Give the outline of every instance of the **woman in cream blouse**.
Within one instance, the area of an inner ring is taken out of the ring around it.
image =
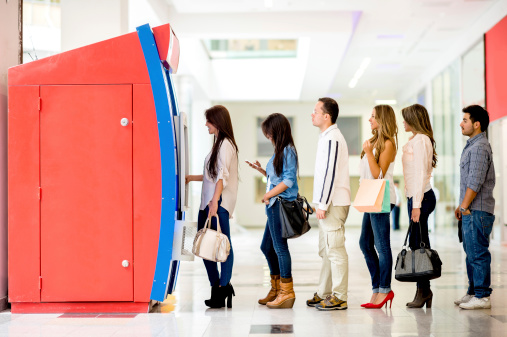
[[[208,217],[212,217],[211,227],[216,230],[216,220],[213,216],[217,216],[220,222],[221,231],[228,237],[231,244],[230,252],[226,261],[221,264],[221,271],[219,275],[217,263],[203,259],[211,286],[211,298],[205,301],[206,305],[212,308],[220,308],[225,306],[225,301],[227,297],[227,306],[232,308],[232,297],[235,291],[230,283],[232,272],[234,256],[230,234],[229,218],[232,217],[237,197],[238,181],[238,148],[235,141],[230,115],[227,109],[221,105],[216,105],[205,111],[206,123],[209,134],[214,134],[214,142],[211,150],[204,161],[203,175],[190,175],[186,177],[186,183],[193,181],[203,181],[200,209],[198,217],[198,229],[202,229]]]
[[[430,183],[432,171],[437,162],[437,155],[435,149],[435,143],[432,128],[427,110],[421,105],[415,104],[402,109],[405,131],[413,133],[407,144],[403,146],[403,154],[402,158],[404,179],[405,183],[405,192],[407,199],[408,212],[412,227],[410,235],[409,245],[412,250],[420,248],[422,240],[426,248],[430,248],[430,243],[428,233],[428,219],[430,215],[434,210],[436,205],[436,199]],[[408,308],[422,308],[425,303],[427,308],[431,308],[432,300],[432,293],[430,287],[430,281],[423,279],[417,282],[417,290],[413,302],[406,303]]]

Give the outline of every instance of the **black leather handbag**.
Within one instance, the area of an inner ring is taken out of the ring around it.
[[[279,210],[281,226],[282,226],[282,237],[287,239],[296,238],[308,232],[311,228],[308,221],[310,214],[313,214],[313,210],[309,204],[305,197],[299,195],[294,201],[283,200],[285,199],[278,197],[280,204]]]
[[[423,280],[429,280],[437,278],[441,276],[441,269],[442,263],[436,250],[434,250],[425,247],[425,243],[422,240],[422,233],[420,224],[419,228],[421,240],[419,249],[411,250],[407,250],[407,242],[408,236],[415,224],[410,220],[410,225],[401,251],[398,255],[395,268],[395,279],[402,282],[415,282]]]

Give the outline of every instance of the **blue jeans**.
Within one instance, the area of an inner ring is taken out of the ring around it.
[[[389,293],[391,290],[391,284],[393,261],[390,243],[390,213],[364,213],[359,244],[365,258],[366,262],[371,278],[373,293]],[[391,211],[394,206],[394,204],[391,204]]]
[[[419,221],[419,223],[414,223],[410,233],[409,242],[409,247],[413,250],[420,248],[421,240],[424,242],[426,248],[431,248],[430,244],[428,226],[428,221],[430,214],[434,211],[436,204],[436,200],[435,195],[432,189],[424,193],[423,199],[421,205],[421,211]],[[421,280],[417,282],[417,288],[430,288],[430,280]],[[407,204],[409,220],[411,219],[412,210],[413,206],[413,198],[407,198]],[[419,231],[419,225],[421,229]],[[422,238],[420,237],[422,232]]]
[[[472,210],[470,215],[462,215],[462,227],[463,245],[466,256],[466,264],[469,283],[468,294],[473,295],[478,298],[489,297],[492,291],[490,287],[491,283],[491,255],[489,251],[489,239],[493,226],[495,216],[487,212]]]
[[[224,286],[228,285],[231,279],[233,266],[234,257],[230,233],[229,212],[219,205],[222,203],[220,198],[217,214],[220,222],[221,232],[228,237],[231,244],[231,247],[229,255],[226,261],[221,263],[221,273],[218,272],[218,264],[219,263],[207,260],[203,260],[211,286],[215,285],[219,281],[219,286]],[[205,210],[200,210],[198,216],[198,231],[204,227],[210,209],[206,206]],[[215,230],[217,229],[215,216],[211,221],[211,228]]]
[[[280,201],[276,200],[274,204],[269,209],[266,205],[267,222],[260,249],[264,253],[270,270],[270,275],[281,275],[281,278],[291,278],[291,258],[287,242],[287,239],[283,238],[282,235],[281,224],[279,214]]]

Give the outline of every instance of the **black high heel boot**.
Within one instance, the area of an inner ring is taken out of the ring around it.
[[[233,288],[231,284],[229,283],[228,285],[219,287],[218,288],[216,297],[211,299],[207,301],[205,301],[205,304],[211,308],[220,308],[225,307],[226,300],[227,298],[227,306],[228,308],[232,308],[232,296],[236,296]]]
[[[232,308],[232,296],[236,296],[235,295],[234,289],[231,283],[229,283],[226,287],[227,291],[226,289],[227,307],[228,308]]]
[[[217,302],[219,294],[219,288],[220,290],[219,284],[219,280],[217,280],[211,289],[211,298],[207,300],[205,300],[205,304],[210,307],[211,307],[211,304]]]

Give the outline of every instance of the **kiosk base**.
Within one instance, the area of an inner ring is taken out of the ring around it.
[[[24,302],[22,303],[11,303],[11,312],[15,314],[42,313],[149,313],[149,302],[72,302],[50,303],[30,303]]]

